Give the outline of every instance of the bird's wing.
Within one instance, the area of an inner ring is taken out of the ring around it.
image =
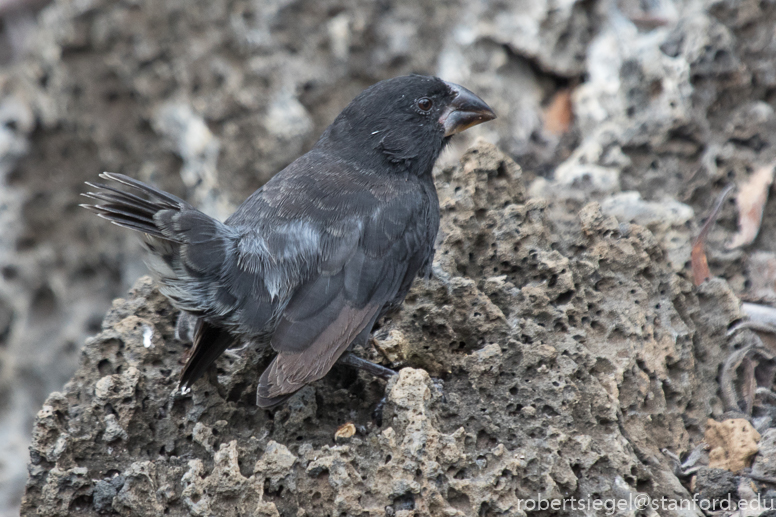
[[[262,407],[274,406],[305,385],[323,377],[357,336],[363,332],[368,333],[384,305],[395,299],[408,276],[414,277],[424,260],[428,227],[426,219],[428,207],[418,190],[407,188],[379,205],[373,212],[359,221],[358,230],[351,238],[336,239],[342,245],[321,265],[320,272],[307,280],[293,295],[284,310],[271,340],[272,347],[279,353],[262,375],[257,390],[257,404]]]
[[[235,335],[250,339],[265,338],[271,333],[283,307],[293,299],[304,280],[320,273],[321,268],[338,267],[358,243],[357,224],[341,224],[338,229],[350,227],[351,235],[327,235],[321,225],[303,220],[271,219],[271,223],[248,228],[243,226],[233,227],[218,222],[200,213],[183,213],[173,216],[172,232],[181,242],[178,253],[168,257],[166,263],[172,262],[173,274],[162,281],[162,291],[177,301],[181,308],[198,314],[204,319],[195,335],[191,355],[181,374],[181,383],[185,386],[195,382],[233,341]],[[195,219],[190,226],[186,224],[188,218]],[[261,213],[271,213],[267,208]]]

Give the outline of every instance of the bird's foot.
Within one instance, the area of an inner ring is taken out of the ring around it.
[[[395,371],[367,360],[361,358],[347,351],[339,360],[342,364],[346,364],[366,371],[377,377],[387,380],[398,374]],[[377,427],[381,427],[383,419],[383,410],[387,400],[387,394],[381,398],[372,413],[372,417],[374,422]]]
[[[398,374],[393,370],[367,360],[361,358],[349,352],[347,352],[338,360],[343,364],[349,365],[366,371],[377,377],[387,380]]]
[[[375,407],[372,413],[372,418],[376,427],[379,428],[382,426],[383,420],[383,413],[385,405],[387,401],[387,394],[384,394],[380,400]]]

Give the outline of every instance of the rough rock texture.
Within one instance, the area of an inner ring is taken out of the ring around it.
[[[727,324],[740,317],[737,300],[723,281],[711,281],[696,293],[687,279],[673,273],[650,231],[603,215],[596,202],[584,207],[573,224],[561,230],[546,216],[544,200],[526,200],[519,167],[490,144],[480,144],[465,153],[459,166],[442,169],[437,176],[442,210],[442,234],[432,280],[417,282],[401,311],[377,331],[378,344],[401,370],[388,386],[382,425],[377,427],[369,414],[384,392],[381,382],[343,367],[294,396],[286,405],[272,411],[258,410],[253,403],[256,377],[271,355],[251,348],[220,361],[217,374],[198,382],[188,395],[173,394],[184,347],[172,338],[175,313],[147,278],[138,282],[127,300],[116,300],[98,335],[86,343],[78,371],[62,392],[51,394],[36,418],[23,515],[97,515],[100,511],[129,515],[521,515],[520,498],[623,497],[637,493],[678,498],[686,494],[661,448],[681,452],[702,438],[701,426],[713,411],[717,369],[724,356]],[[334,433],[345,422],[353,422],[360,431],[346,443],[335,444]],[[379,360],[376,350],[359,351]]]
[[[703,467],[698,472],[695,481],[695,491],[699,494],[702,499],[709,501],[722,500],[726,499],[730,494],[732,498],[738,499],[737,492],[739,482],[739,478],[734,474],[728,470],[709,468]]]
[[[745,250],[724,250],[737,222],[733,202],[726,206],[708,240],[709,263],[717,279],[694,291],[682,280],[698,221],[727,183],[743,184],[755,169],[775,159],[776,3],[756,0],[615,0],[469,1],[395,0],[161,1],[57,0],[40,12],[28,56],[0,69],[0,397],[0,515],[16,515],[26,477],[27,448],[35,410],[76,371],[84,338],[100,331],[105,309],[144,272],[135,238],[76,208],[84,182],[106,169],[142,178],[187,198],[212,214],[222,215],[310,144],[353,95],[377,80],[408,72],[435,73],[480,93],[500,115],[497,121],[472,129],[444,159],[454,164],[477,133],[523,164],[527,198],[519,188],[508,201],[526,207],[520,227],[540,224],[544,233],[530,233],[538,251],[516,266],[488,262],[482,243],[468,240],[487,215],[503,230],[511,219],[491,205],[459,215],[459,227],[447,223],[448,256],[439,256],[436,278],[379,337],[389,358],[445,379],[444,393],[473,374],[484,397],[506,396],[490,370],[534,378],[571,357],[613,397],[614,422],[596,417],[599,406],[562,418],[625,430],[641,462],[667,443],[680,453],[701,430],[713,398],[717,356],[727,351],[722,335],[740,297],[774,303],[776,203],[767,204],[759,239]],[[368,401],[354,401],[355,414],[309,424],[299,436],[319,436],[312,450],[331,444],[329,427],[350,419],[363,424],[383,387],[342,370],[340,385],[329,379],[316,390],[367,383]],[[516,418],[536,422],[535,439],[551,431],[545,413],[573,395],[535,396],[519,385],[506,405]],[[145,471],[124,469],[94,485],[90,507],[109,511],[127,479],[143,482]],[[225,418],[186,429],[203,455],[219,449]],[[483,403],[469,393],[458,416],[434,413],[440,432],[451,434]],[[561,134],[548,130],[551,108],[567,97],[571,129]],[[545,334],[593,349],[591,359],[542,351],[545,343],[565,351]],[[120,443],[134,438],[117,413],[101,419],[107,437]],[[440,341],[419,341],[412,314],[423,332],[456,337],[459,355],[442,354]],[[537,365],[525,371],[512,368],[509,342],[525,343],[536,342],[522,358]],[[62,493],[92,484],[92,478],[60,473]],[[244,486],[250,485],[256,458],[237,450]],[[599,401],[586,382],[558,374],[558,388],[568,381],[584,387],[584,400]],[[606,243],[617,234],[627,245],[619,263]],[[457,298],[476,296],[485,311],[465,312]],[[603,254],[574,267],[584,245]],[[626,233],[606,215],[647,227]],[[668,342],[675,340],[677,353],[660,366]],[[255,371],[243,377],[246,408]],[[510,431],[482,434],[508,445]],[[544,446],[557,451],[577,447],[561,440]],[[590,459],[570,467],[608,470]],[[342,415],[334,403],[313,413]],[[454,192],[445,194],[456,211],[464,212]],[[498,241],[492,251],[501,259],[508,250]],[[590,325],[589,336],[573,338],[581,325]],[[152,295],[142,292],[136,304],[147,306]],[[482,331],[468,324],[477,312]],[[511,447],[527,439],[515,431]],[[638,468],[622,480],[642,479]],[[281,436],[274,439],[302,458]],[[251,504],[257,492],[239,492]],[[585,205],[599,200],[602,214]],[[646,318],[639,324],[635,299]],[[169,324],[149,315],[156,328]],[[596,267],[611,275],[596,279]],[[478,188],[459,177],[468,190]]]
[[[26,476],[27,446],[34,413],[50,391],[59,390],[75,370],[84,338],[97,332],[110,300],[125,293],[144,271],[135,237],[104,223],[77,207],[84,180],[95,181],[102,170],[125,173],[154,183],[188,199],[210,214],[223,216],[283,166],[307,149],[336,114],[362,89],[378,80],[410,72],[437,73],[466,84],[488,100],[501,116],[487,129],[468,132],[461,145],[479,131],[508,149],[537,163],[550,161],[558,141],[530,140],[531,134],[541,135],[541,104],[565,79],[539,73],[539,68],[579,74],[584,66],[584,46],[593,33],[592,3],[567,2],[560,8],[523,1],[523,5],[405,0],[370,2],[307,0],[260,2],[247,0],[163,1],[59,0],[41,11],[29,56],[0,70],[0,335],[0,512],[15,513]],[[554,29],[537,39],[541,25],[551,22]],[[555,65],[550,48],[564,59]],[[521,23],[521,35],[514,34],[515,22]],[[453,163],[461,152],[447,154]]]
[[[704,440],[709,445],[709,467],[713,469],[724,469],[738,474],[745,468],[751,466],[753,458],[758,452],[758,443],[761,437],[748,420],[741,418],[737,419],[728,419],[720,423],[713,420],[708,420]]]

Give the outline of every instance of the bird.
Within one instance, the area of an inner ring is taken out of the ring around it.
[[[352,365],[387,379],[396,372],[350,353],[355,345],[366,343],[377,320],[400,307],[416,276],[430,276],[440,218],[439,203],[431,169],[454,134],[497,117],[492,109],[479,97],[462,86],[432,76],[410,75],[379,81],[356,96],[333,121],[310,150],[288,165],[252,194],[223,222],[209,216],[180,198],[123,174],[105,172],[99,176],[115,184],[86,183],[93,191],[82,194],[96,203],[80,205],[114,224],[142,233],[148,266],[160,290],[193,326],[192,349],[179,377],[180,390],[189,390],[225,350],[241,343],[267,344],[277,353],[258,380],[255,403],[262,408],[276,407],[304,386],[324,377],[336,362]]]

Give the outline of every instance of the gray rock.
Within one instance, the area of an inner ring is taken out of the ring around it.
[[[113,500],[122,488],[125,482],[124,476],[116,475],[111,480],[99,480],[94,486],[94,491],[92,497],[94,510],[102,514],[107,513],[111,513],[112,509]]]
[[[580,226],[578,214],[589,202],[636,190],[646,204],[672,199],[691,207],[698,219],[727,182],[743,183],[756,165],[776,159],[776,129],[771,98],[776,82],[776,15],[769,3],[752,0],[549,2],[464,2],[398,1],[345,4],[331,0],[196,3],[87,1],[54,2],[40,13],[27,57],[0,70],[0,277],[0,512],[15,514],[25,480],[31,420],[50,392],[59,391],[79,365],[81,344],[100,330],[105,309],[144,272],[136,239],[75,208],[84,182],[106,169],[140,177],[222,215],[311,145],[318,134],[354,95],[377,80],[409,72],[436,73],[474,89],[495,108],[500,118],[453,144],[442,161],[453,166],[477,135],[486,137],[524,165],[526,182],[547,201],[519,199],[508,217],[554,220],[552,243],[543,242],[523,265],[477,264],[476,259],[440,257],[434,268],[436,278],[428,286],[467,294],[488,310],[487,315],[530,337],[552,323],[559,312],[572,311],[557,329],[594,321],[634,348],[622,353],[634,355],[651,324],[611,324],[601,318],[618,305],[580,307],[574,275],[597,275],[598,259],[554,255],[569,230]],[[678,330],[680,342],[712,327],[722,333],[736,300],[754,274],[743,268],[744,253],[722,251],[736,225],[733,205],[724,208],[706,246],[713,272],[728,280],[698,290],[699,313],[682,313],[688,293],[675,278],[658,289],[647,276],[630,284],[635,293],[623,303],[661,304],[654,317],[673,318],[653,292],[663,290],[685,318],[701,322]],[[447,304],[416,316],[461,348],[461,364],[452,365],[417,349],[417,329],[407,323],[390,328],[389,356],[400,365],[427,366],[435,376],[449,376],[455,368],[476,367],[481,385],[499,387],[487,369],[499,369],[494,346],[505,347],[495,336],[484,337],[470,329],[453,339],[446,311],[455,305],[436,297]],[[624,368],[616,356],[583,366],[612,374],[604,383],[612,400],[645,397],[656,407],[682,407],[694,391],[692,375],[672,379],[666,397],[659,396],[657,378]],[[685,228],[649,226],[660,249],[668,252],[671,272],[682,273],[695,220]],[[572,128],[563,136],[544,130],[545,107],[566,88],[571,91]],[[307,426],[321,410],[314,390],[278,412],[297,428]],[[104,376],[123,375],[126,358],[84,348]],[[127,315],[140,311],[138,332],[159,319],[141,296],[116,305]],[[460,183],[466,195],[446,197],[451,206],[483,196],[482,181]],[[546,404],[514,402],[510,412],[534,419]],[[605,232],[637,240],[645,234],[607,221]],[[36,453],[54,457],[68,442],[69,430]],[[132,441],[131,421],[123,420],[136,406],[114,408],[116,421]],[[776,233],[776,211],[766,210],[760,236]],[[764,253],[776,253],[776,240],[761,236],[752,246]],[[168,432],[153,443],[171,454],[177,447],[174,435]],[[663,260],[651,243],[644,263],[627,256],[636,267]],[[392,512],[408,511],[404,494],[386,505]],[[94,422],[96,441],[108,427],[107,412]],[[696,364],[705,380],[714,365],[707,357]],[[164,339],[156,332],[153,352],[161,362]],[[449,493],[455,507],[468,504],[465,493]],[[442,413],[453,418],[467,413],[449,403]],[[535,304],[535,316],[514,309],[528,300]],[[645,345],[649,351],[662,350],[662,333]],[[704,422],[691,413],[684,425],[693,430]],[[104,324],[107,330],[121,321],[114,310]],[[686,346],[671,361],[690,362]],[[209,454],[204,444],[191,442],[198,454]],[[256,451],[269,438],[257,433]],[[302,446],[320,447],[300,434]],[[621,374],[627,389],[615,390]],[[450,224],[452,239],[463,231]],[[474,220],[488,212],[466,212]],[[222,442],[213,434],[214,454]],[[217,432],[216,420],[202,423]],[[32,475],[48,470],[38,463]],[[458,246],[477,247],[462,238]],[[227,385],[232,371],[220,374]]]
[[[122,515],[300,515],[359,514],[476,515],[486,510],[504,514],[518,514],[519,498],[618,497],[643,491],[651,497],[689,498],[660,449],[685,450],[700,437],[701,424],[711,414],[726,325],[741,317],[736,300],[723,281],[709,282],[700,293],[669,268],[652,232],[638,225],[623,226],[592,202],[577,215],[575,224],[559,227],[545,215],[545,202],[526,200],[519,167],[494,147],[483,142],[465,153],[459,165],[438,171],[437,181],[443,217],[433,279],[417,282],[400,312],[384,323],[380,335],[394,342],[389,349],[397,364],[405,365],[388,384],[341,366],[272,412],[254,406],[255,379],[270,353],[249,348],[219,360],[217,376],[200,380],[186,396],[173,392],[185,345],[174,339],[176,315],[148,278],[139,281],[126,300],[116,300],[99,334],[87,342],[79,369],[62,392],[51,395],[36,419],[22,515],[59,515],[77,505],[83,515],[105,510],[110,490],[103,481],[118,472],[125,481],[112,498],[112,509]],[[346,443],[335,442],[335,431],[348,421],[361,430]],[[385,391],[387,399],[380,428],[370,415]],[[125,439],[105,441],[113,421],[128,433]],[[145,328],[154,328],[154,346],[145,346]],[[375,349],[358,352],[373,360],[381,360]]]
[[[719,501],[729,498],[733,501],[738,501],[738,488],[740,477],[727,470],[701,467],[695,476],[695,491],[702,500],[719,505]]]

